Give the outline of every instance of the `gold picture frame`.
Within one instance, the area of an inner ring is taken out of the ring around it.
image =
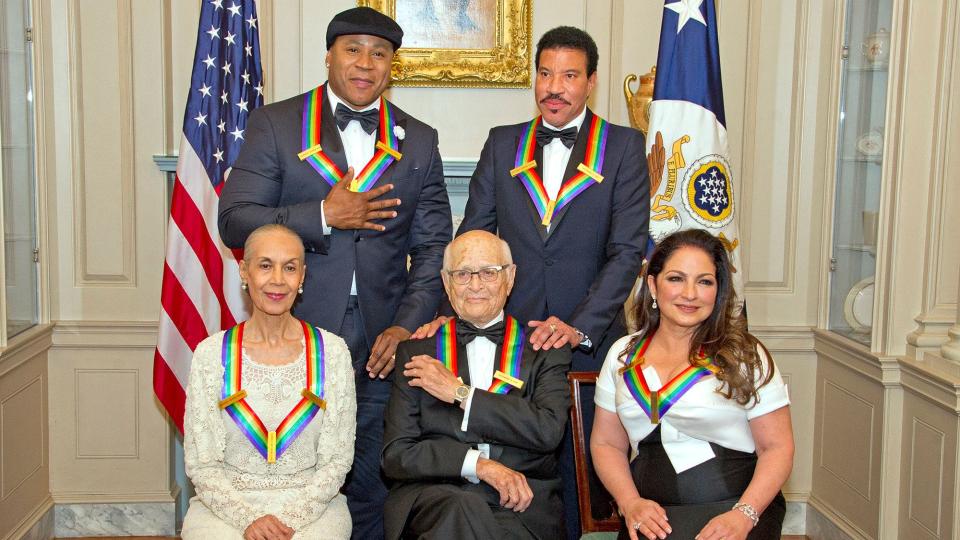
[[[392,69],[392,81],[395,86],[408,87],[521,88],[529,88],[531,83],[532,17],[532,0],[358,0],[358,5],[371,7],[397,20],[404,29],[404,44],[394,59]]]

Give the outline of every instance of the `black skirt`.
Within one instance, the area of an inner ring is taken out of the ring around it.
[[[710,443],[716,457],[680,473],[676,473],[661,443],[660,425],[653,432],[638,443],[638,454],[631,463],[631,473],[641,497],[655,501],[665,509],[673,532],[667,538],[673,540],[692,540],[712,518],[728,511],[737,503],[752,479],[756,466],[757,454],[732,450]],[[748,540],[779,540],[786,507],[782,492],[778,494],[760,517],[760,522],[748,535]],[[622,521],[618,540],[629,539],[626,523]]]

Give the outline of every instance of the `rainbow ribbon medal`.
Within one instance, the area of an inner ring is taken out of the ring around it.
[[[505,394],[513,387],[520,389],[524,383],[519,377],[522,361],[525,333],[519,321],[508,315],[505,319],[504,335],[501,350],[499,369],[495,371],[492,383],[488,389],[490,393]],[[458,368],[455,319],[451,318],[448,322],[442,325],[436,336],[437,352],[437,359],[458,378]]]
[[[588,131],[587,147],[584,161],[578,165],[576,174],[565,181],[558,192],[556,199],[549,199],[538,171],[534,154],[536,143],[536,127],[542,121],[539,115],[524,128],[517,151],[515,161],[515,168],[510,171],[511,177],[518,177],[530,196],[544,226],[549,226],[554,214],[571,202],[574,198],[591,186],[602,182],[604,178],[600,173],[603,167],[609,128],[608,122],[598,116],[593,115]]]
[[[458,373],[458,362],[456,340],[456,322],[455,318],[451,318],[444,324],[443,324],[436,335],[437,353],[437,358],[444,366],[448,370],[456,376]]]
[[[651,340],[652,335],[644,338],[631,355],[625,367],[621,371],[626,387],[653,424],[658,424],[663,417],[677,401],[701,379],[717,372],[718,368],[707,358],[700,356],[700,365],[690,365],[682,372],[676,376],[657,391],[650,390],[642,373],[644,361],[644,354]]]
[[[299,159],[310,164],[331,186],[340,181],[344,174],[337,166],[322,150],[321,143],[322,132],[321,127],[323,112],[323,96],[326,91],[326,85],[321,85],[305,95],[302,119],[302,150],[298,155]],[[379,179],[394,161],[402,159],[402,155],[399,151],[399,142],[394,129],[396,125],[395,116],[391,105],[381,97],[379,112],[379,134],[375,154],[363,169],[351,181],[350,190],[356,192],[367,192]]]
[[[274,463],[286,450],[312,420],[320,409],[326,409],[324,394],[325,368],[323,340],[319,330],[301,321],[304,333],[306,365],[307,369],[306,386],[301,392],[302,397],[275,429],[270,432],[247,402],[247,392],[241,388],[242,364],[242,341],[244,322],[225,332],[223,341],[221,358],[224,369],[224,382],[219,407],[225,410],[256,449],[269,463]]]

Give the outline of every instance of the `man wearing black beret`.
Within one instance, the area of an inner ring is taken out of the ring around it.
[[[437,132],[381,97],[388,84],[393,57],[404,33],[394,20],[365,6],[341,12],[330,23],[326,33],[328,82],[304,94],[254,110],[250,118],[243,147],[221,195],[218,224],[224,243],[238,249],[253,230],[266,223],[281,223],[297,232],[304,242],[309,270],[293,315],[342,336],[351,351],[356,375],[357,427],[354,462],[344,488],[353,521],[353,538],[383,538],[382,513],[386,491],[380,472],[379,454],[382,447],[384,410],[390,391],[396,345],[435,315],[442,293],[440,274],[444,247],[452,236],[451,214],[443,177]]]

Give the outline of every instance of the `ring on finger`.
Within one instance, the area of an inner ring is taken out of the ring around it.
[[[556,332],[557,328],[557,326],[556,325],[551,323],[549,327],[550,327],[552,333]]]
[[[633,523],[633,529],[639,531],[641,524],[640,522],[637,522]]]

